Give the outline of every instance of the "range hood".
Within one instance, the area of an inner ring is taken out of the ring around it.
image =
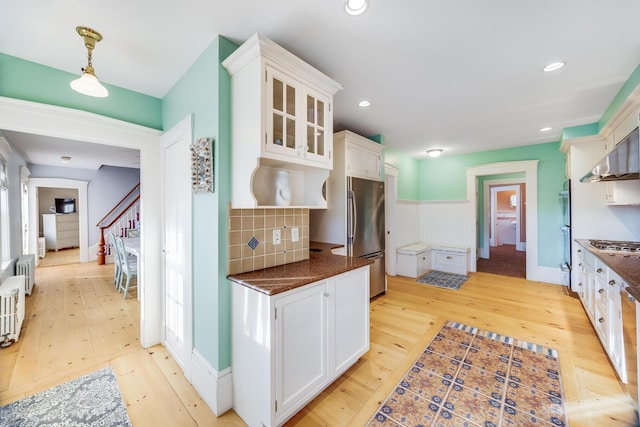
[[[623,180],[640,179],[640,148],[639,131],[637,127],[626,137],[602,160],[589,172],[579,180],[582,182],[587,182],[608,181]]]

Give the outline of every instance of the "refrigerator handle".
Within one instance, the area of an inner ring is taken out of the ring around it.
[[[352,237],[353,239],[356,235],[357,231],[357,205],[355,201],[355,192],[351,191],[352,195]]]
[[[349,246],[353,242],[354,232],[354,193],[350,189],[347,193],[348,202],[347,213],[347,221],[348,225],[347,236]]]

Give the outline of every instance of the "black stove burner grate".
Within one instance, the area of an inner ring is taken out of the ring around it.
[[[623,252],[640,253],[640,242],[617,241],[601,240],[590,240],[590,244],[595,248],[601,250]]]

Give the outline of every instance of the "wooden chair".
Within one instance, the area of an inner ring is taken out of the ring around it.
[[[124,243],[121,237],[115,237],[116,249],[120,254],[121,260],[120,264],[121,274],[118,285],[118,292],[123,291],[125,300],[130,289],[137,289],[137,261],[135,256],[129,256],[125,250]],[[136,280],[135,285],[131,286],[131,280],[133,276],[136,276]],[[126,274],[126,280],[123,286],[123,279]]]
[[[114,285],[116,289],[119,293],[119,284],[121,280],[122,270],[121,265],[122,267],[122,262],[120,252],[116,244],[116,237],[114,233],[110,231],[111,241],[111,246],[113,251],[114,275]]]

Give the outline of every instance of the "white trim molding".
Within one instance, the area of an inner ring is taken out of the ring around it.
[[[163,299],[161,275],[162,267],[161,243],[160,238],[162,230],[159,213],[161,206],[160,169],[160,141],[161,131],[91,113],[84,111],[4,97],[0,97],[0,129],[42,135],[140,150],[141,162],[140,172],[141,188],[141,220],[144,225],[141,234],[141,273],[139,279],[142,283],[140,295],[140,343],[145,348],[161,343],[163,327]]]
[[[192,366],[190,382],[216,416],[220,416],[232,408],[232,379],[231,368],[227,368],[219,372],[214,369],[208,362],[195,348],[192,353],[191,368]]]
[[[525,172],[526,216],[527,220],[526,227],[527,244],[526,261],[526,279],[537,281],[539,276],[538,267],[538,244],[537,185],[537,174],[538,160],[526,161],[504,162],[481,165],[467,168],[467,199],[472,202],[470,211],[471,217],[467,219],[470,224],[475,224],[472,235],[468,237],[468,245],[471,249],[470,260],[470,270],[473,272],[477,271],[477,213],[478,177],[483,176]]]

